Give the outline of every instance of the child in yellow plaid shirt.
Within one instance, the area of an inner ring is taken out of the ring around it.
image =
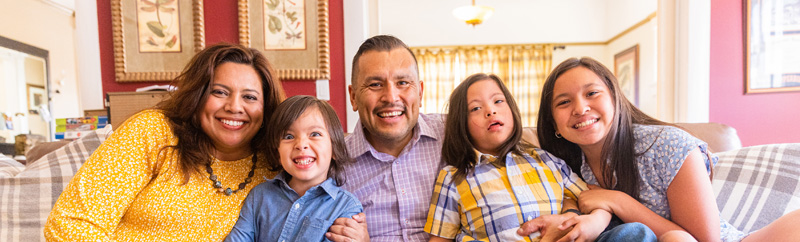
[[[523,223],[545,215],[558,216],[556,224],[578,215],[576,202],[578,195],[588,187],[562,160],[521,140],[522,132],[520,113],[516,104],[508,90],[498,77],[481,73],[470,76],[456,88],[450,98],[442,157],[448,165],[439,173],[434,190],[426,224],[424,230],[432,235],[431,241],[449,241],[455,239],[459,241],[539,241],[539,233],[524,236],[518,235],[517,231]],[[608,223],[611,216],[607,211],[594,211],[588,216],[597,216],[596,223],[603,223],[593,227],[601,228],[593,234],[599,234]],[[546,238],[559,238],[570,230],[547,230]],[[557,215],[568,210],[577,212]]]

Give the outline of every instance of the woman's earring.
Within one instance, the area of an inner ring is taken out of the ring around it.
[[[555,132],[555,137],[558,138],[562,138],[562,137],[559,132]]]

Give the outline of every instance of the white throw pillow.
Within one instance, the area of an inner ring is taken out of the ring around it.
[[[0,178],[13,177],[15,176],[23,170],[24,170],[25,166],[21,163],[13,159],[2,154],[0,154]]]

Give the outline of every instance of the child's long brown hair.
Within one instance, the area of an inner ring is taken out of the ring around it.
[[[470,86],[478,81],[487,80],[492,80],[500,88],[513,115],[514,126],[511,135],[501,146],[498,154],[501,159],[505,159],[506,155],[511,152],[522,155],[523,149],[532,146],[526,143],[521,144],[522,136],[521,118],[519,109],[513,97],[500,79],[496,76],[492,74],[488,75],[483,73],[478,73],[470,76],[459,85],[453,92],[450,97],[446,122],[445,135],[442,148],[442,158],[446,164],[456,167],[457,171],[454,175],[454,180],[460,180],[466,177],[473,169],[478,162],[478,158],[474,152],[475,142],[480,142],[473,139],[468,130],[468,119],[469,109],[467,101],[467,92]]]

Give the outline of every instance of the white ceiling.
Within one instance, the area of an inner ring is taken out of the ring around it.
[[[491,44],[604,42],[644,19],[657,10],[657,0],[476,0],[476,4],[489,6],[495,9],[494,16],[474,28],[454,18],[451,11],[460,6],[471,4],[471,0],[378,0],[379,33],[393,34],[412,46],[469,45]]]

